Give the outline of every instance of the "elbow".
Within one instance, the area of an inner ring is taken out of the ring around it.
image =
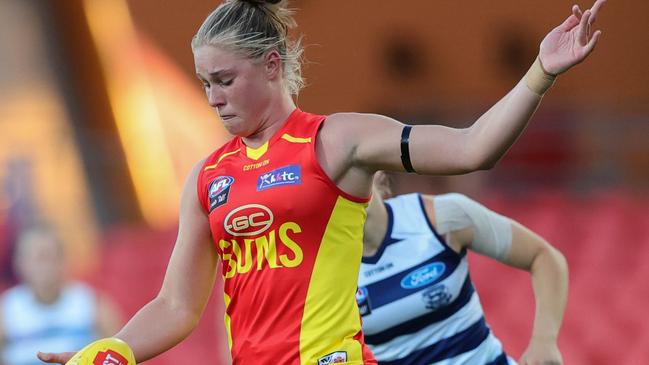
[[[476,164],[475,171],[485,170],[489,170],[495,167],[499,159],[492,158],[490,159],[483,159],[477,162]]]
[[[464,160],[460,168],[463,172],[461,173],[468,173],[478,171],[490,170],[490,169],[494,168],[499,160],[499,158],[494,158],[483,153],[479,153],[470,153]]]
[[[552,255],[554,259],[555,263],[555,264],[560,272],[565,273],[566,277],[568,274],[568,264],[567,260],[563,254],[557,249],[553,247],[551,247]]]
[[[179,324],[178,328],[187,335],[193,331],[197,326],[202,316],[202,310],[195,308],[193,308],[182,301],[175,300],[162,296],[158,296],[156,300],[160,301],[166,309],[166,314],[175,316],[175,322]]]
[[[557,249],[549,245],[544,247],[542,251],[539,255],[540,260],[534,260],[539,262],[540,264],[545,262],[544,266],[548,269],[554,272],[560,276],[567,280],[568,276],[568,264],[566,259],[564,255]]]

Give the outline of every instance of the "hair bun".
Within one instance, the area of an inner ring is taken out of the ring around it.
[[[277,4],[281,2],[283,0],[240,0],[240,1],[252,4],[253,5],[276,4]]]

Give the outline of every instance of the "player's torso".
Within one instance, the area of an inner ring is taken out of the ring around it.
[[[449,360],[450,353],[469,353],[474,350],[491,335],[484,321],[482,308],[469,276],[466,255],[454,252],[434,230],[429,222],[418,194],[401,195],[387,201],[389,224],[385,239],[376,255],[371,257],[364,257],[359,274],[357,300],[363,319],[363,328],[366,340],[381,363],[416,364],[428,364]],[[489,339],[483,346],[500,354],[501,348]],[[474,356],[471,360],[478,364],[486,364]],[[457,358],[453,363],[473,363]],[[489,354],[485,357],[489,359],[497,357]]]
[[[225,146],[213,160],[207,162],[202,174],[199,194],[204,194],[214,243],[221,259],[226,305],[226,324],[229,328],[236,363],[265,363],[271,360],[265,356],[272,354],[272,362],[278,364],[299,363],[312,356],[321,357],[315,345],[312,331],[317,327],[315,313],[323,311],[320,301],[334,304],[341,301],[334,296],[342,296],[349,290],[350,305],[341,304],[349,309],[353,307],[353,293],[360,257],[360,242],[339,242],[331,239],[331,221],[349,216],[351,230],[361,232],[364,219],[363,203],[345,199],[320,168],[316,160],[314,144],[318,128],[323,118],[296,111],[262,150],[250,150],[238,138]],[[328,264],[341,266],[340,272],[349,271],[339,294],[328,276]],[[327,248],[334,244],[338,253],[329,252]]]

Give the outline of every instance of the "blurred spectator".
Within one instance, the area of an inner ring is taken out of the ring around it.
[[[52,230],[45,226],[33,226],[21,232],[17,240],[13,262],[20,284],[8,289],[0,298],[0,365],[32,365],[41,364],[36,357],[37,351],[57,351],[82,348],[86,344],[100,337],[112,336],[119,329],[122,323],[112,303],[87,285],[67,280],[64,247]]]

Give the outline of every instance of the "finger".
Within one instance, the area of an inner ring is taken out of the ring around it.
[[[39,352],[37,354],[37,358],[42,361],[45,362],[49,363],[53,362],[53,354],[49,353],[45,353]]]
[[[593,50],[595,47],[601,36],[602,32],[601,30],[597,30],[589,41],[585,48],[585,54],[586,56],[590,54]]]
[[[564,32],[567,32],[574,28],[576,25],[580,23],[580,20],[573,14],[568,17],[558,28],[560,30]]]
[[[580,45],[584,46],[588,43],[589,35],[589,27],[588,18],[589,20],[591,14],[590,10],[586,10],[583,14],[583,15],[579,24],[578,34],[577,38],[580,44]]]
[[[572,8],[572,14],[579,19],[581,18],[582,14],[582,13],[578,5],[574,4]]]
[[[589,20],[589,24],[593,24],[595,21],[597,16],[600,9],[606,2],[606,0],[597,0],[590,10],[591,10],[591,16]]]
[[[39,352],[38,351],[37,356],[41,361],[48,363],[55,363],[64,364],[75,354],[70,352],[69,352],[57,354],[58,353],[47,353]]]

